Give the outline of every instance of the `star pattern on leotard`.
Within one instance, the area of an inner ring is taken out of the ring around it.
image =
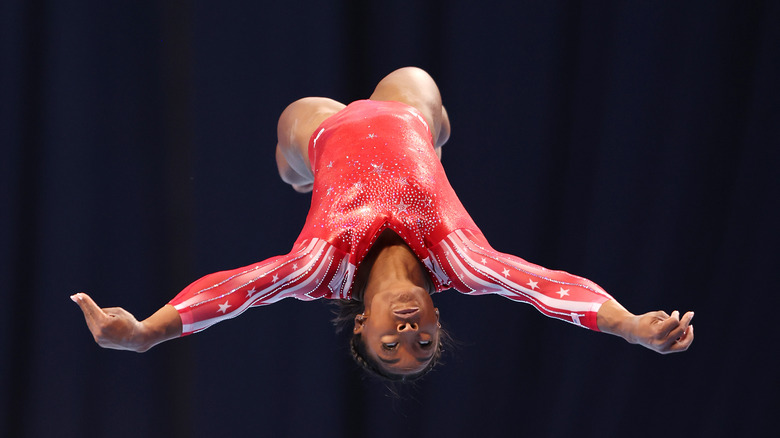
[[[381,163],[379,164],[370,163],[373,168],[372,172],[375,173],[380,176],[382,175],[382,173],[386,171],[384,168],[384,164]]]
[[[233,306],[229,304],[229,300],[226,300],[225,303],[221,304],[219,304],[219,308],[218,312],[220,312],[224,314],[226,314],[228,308],[232,307]]]
[[[249,307],[274,302],[287,296],[307,300],[323,298],[350,298],[353,275],[374,237],[380,215],[420,255],[430,254],[430,258],[423,260],[438,288],[459,287],[466,293],[498,293],[513,299],[553,309],[554,316],[577,323],[590,322],[593,318],[582,307],[579,302],[587,299],[588,290],[566,276],[537,271],[488,248],[477,230],[472,230],[471,220],[447,216],[451,211],[460,212],[460,206],[450,193],[444,176],[434,158],[429,161],[437,166],[428,166],[426,160],[417,161],[418,155],[433,158],[429,146],[419,147],[419,141],[396,145],[386,141],[380,128],[356,129],[347,143],[338,136],[318,136],[321,140],[331,138],[333,147],[317,143],[315,174],[321,170],[309,219],[294,252],[261,265],[254,279],[242,272],[234,280],[214,288],[204,288],[198,303],[186,306],[198,321],[212,318],[216,321],[237,315]],[[186,331],[199,330],[205,325],[189,324]],[[435,246],[443,239],[447,239],[445,245]],[[375,131],[378,137],[367,141]],[[316,247],[308,242],[317,238]]]

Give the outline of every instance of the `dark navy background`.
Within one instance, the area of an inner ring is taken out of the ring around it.
[[[476,2],[472,1],[70,2],[8,0],[0,4],[0,353],[0,435],[11,437],[289,436],[294,437],[497,436],[771,436],[779,387],[777,374],[778,158],[780,115],[780,3],[746,1]],[[443,161],[456,192],[494,247],[550,268],[566,270],[595,280],[634,312],[695,310],[696,342],[685,354],[661,356],[611,336],[591,332],[542,316],[531,307],[496,297],[467,297],[450,290],[435,297],[444,321],[460,345],[431,376],[394,398],[381,384],[365,380],[350,360],[345,337],[333,334],[327,303],[287,301],[251,311],[199,334],[161,345],[142,355],[97,348],[69,294],[85,290],[102,306],[123,306],[140,318],[147,317],[198,276],[288,252],[303,224],[310,196],[297,194],[278,180],[274,160],[276,118],[288,103],[305,95],[328,96],[344,102],[367,97],[384,74],[408,64],[426,68],[438,82],[453,125]]]

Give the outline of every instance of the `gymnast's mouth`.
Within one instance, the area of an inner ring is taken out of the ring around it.
[[[393,314],[399,317],[406,318],[410,317],[414,315],[418,312],[419,312],[419,308],[417,307],[408,307],[410,308],[405,308],[401,309],[393,310]]]

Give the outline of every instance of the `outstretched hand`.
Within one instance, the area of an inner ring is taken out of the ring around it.
[[[78,304],[84,315],[88,327],[98,345],[104,348],[142,352],[148,350],[143,341],[143,325],[132,314],[119,307],[109,308],[100,308],[86,293],[77,293],[70,298]]]
[[[679,312],[675,310],[670,315],[663,311],[656,311],[634,316],[627,323],[626,339],[630,342],[639,344],[647,348],[663,354],[686,351],[694,339],[693,325],[690,323],[695,313],[687,312],[681,318]]]
[[[655,311],[639,315],[635,315],[628,311],[614,299],[604,302],[597,313],[599,330],[622,337],[631,343],[638,344],[662,354],[686,351],[693,341],[694,336],[693,327],[691,323],[694,313],[689,311],[680,318],[680,313],[676,310],[670,315],[663,311]]]

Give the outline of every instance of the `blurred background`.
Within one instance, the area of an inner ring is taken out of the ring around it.
[[[450,436],[473,437],[773,436],[778,395],[777,299],[778,149],[780,142],[780,3],[751,1],[524,2],[315,0],[278,2],[71,2],[4,0],[0,12],[0,437],[207,437],[211,436],[340,437]],[[438,83],[452,123],[452,138],[444,148],[443,164],[464,205],[496,249],[595,280],[634,313],[656,310],[695,310],[696,340],[688,352],[664,357],[616,338],[546,318],[531,307],[494,296],[472,298],[450,290],[435,296],[443,321],[460,345],[445,355],[445,364],[417,384],[393,394],[384,385],[365,378],[349,357],[346,336],[333,333],[329,304],[289,301],[254,309],[193,336],[163,344],[142,355],[99,349],[69,295],[84,290],[103,307],[121,306],[144,319],[202,274],[242,266],[289,251],[304,222],[310,196],[296,193],[278,179],[274,159],[277,117],[287,104],[303,96],[328,96],[344,102],[367,97],[384,74],[408,64],[427,69]]]

